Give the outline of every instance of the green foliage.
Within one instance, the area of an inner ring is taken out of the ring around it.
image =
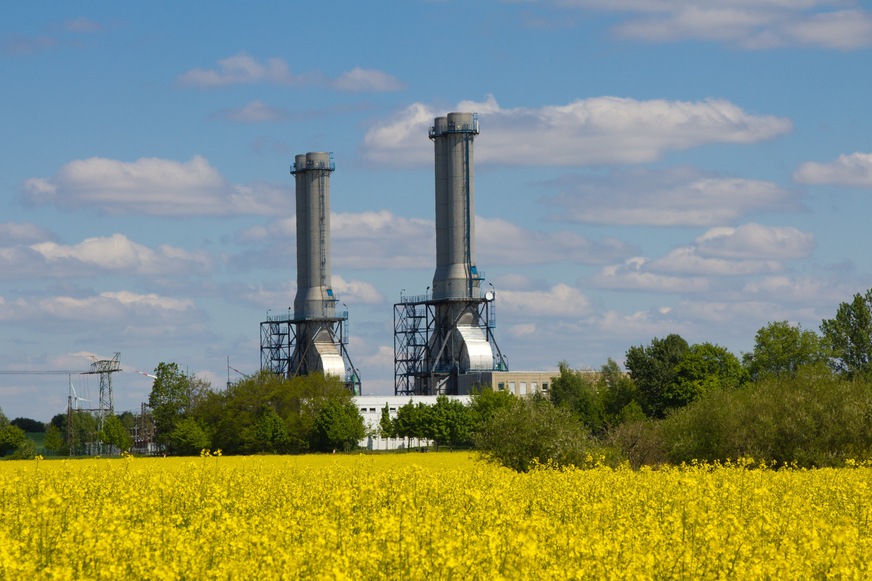
[[[668,410],[681,400],[674,392],[676,380],[676,368],[689,350],[689,346],[683,338],[676,334],[671,334],[663,339],[654,338],[649,346],[631,346],[626,353],[626,366],[641,396],[641,405],[647,416],[654,417],[663,417]]]
[[[753,353],[746,353],[743,357],[743,365],[747,369],[750,380],[754,381],[784,375],[794,376],[802,366],[823,364],[829,360],[828,353],[820,337],[814,331],[802,329],[800,325],[793,326],[787,321],[771,322],[756,333]]]
[[[128,451],[134,442],[132,438],[119,417],[115,415],[109,415],[104,419],[102,428],[98,433],[98,437],[100,441],[121,451]]]
[[[668,459],[673,462],[735,458],[743,456],[785,463],[797,462],[801,467],[841,465],[848,458],[868,458],[872,446],[872,384],[866,380],[850,380],[835,376],[825,366],[805,366],[794,375],[775,376],[747,386],[741,390],[716,390],[684,409],[668,417],[662,424],[662,436]]]
[[[680,336],[673,334],[662,340],[655,338],[648,347],[631,347],[627,352],[626,364],[639,393],[641,406],[647,417],[662,418],[671,410],[683,407],[694,401],[707,392],[715,389],[739,387],[747,381],[747,372],[736,357],[725,348],[707,342],[690,346]]]
[[[253,428],[253,440],[251,449],[256,452],[279,453],[286,453],[290,439],[286,425],[284,421],[273,409],[265,405],[255,421]]]
[[[27,433],[45,433],[46,427],[44,423],[34,419],[28,418],[18,417],[9,422],[9,423],[20,428]]]
[[[673,408],[683,407],[697,399],[708,391],[739,387],[747,381],[747,372],[736,357],[726,349],[720,346],[706,342],[692,345],[675,368],[675,382],[672,389],[668,394],[668,407]]]
[[[0,456],[4,456],[13,454],[27,442],[27,438],[23,429],[13,425],[9,424],[4,427],[0,428]]]
[[[872,288],[863,295],[856,294],[851,303],[840,303],[834,318],[823,320],[820,329],[828,346],[832,351],[832,366],[838,372],[850,378],[872,375],[872,325]]]
[[[458,446],[470,443],[473,426],[473,418],[470,408],[457,400],[440,394],[430,411],[430,430],[427,437],[433,440],[437,446],[444,445]]]
[[[639,402],[641,396],[632,378],[621,371],[617,363],[610,358],[601,368],[597,384],[597,391],[600,396],[604,422],[608,426],[614,426],[631,420],[645,417]]]
[[[552,403],[569,411],[590,430],[595,432],[601,430],[604,425],[604,414],[603,403],[598,393],[597,385],[590,375],[570,368],[567,362],[561,361],[559,365],[559,376],[552,379],[549,396]]]
[[[43,445],[46,450],[56,453],[61,453],[64,449],[64,439],[62,431],[57,426],[50,422],[48,429],[46,431]]]
[[[287,379],[265,370],[231,385],[224,393],[206,392],[192,403],[191,416],[199,421],[201,426],[207,426],[213,447],[220,448],[225,454],[296,453],[317,449],[321,444],[320,435],[316,435],[316,419],[324,406],[332,401],[342,404],[351,403],[351,394],[337,378],[315,374]],[[355,414],[360,415],[355,406]]]
[[[197,455],[204,449],[209,449],[211,444],[209,436],[200,424],[195,419],[189,418],[184,418],[177,421],[173,430],[168,437],[168,443],[173,453],[181,455]]]
[[[9,421],[7,417],[3,412],[2,408],[0,408],[0,429],[4,428],[5,427],[9,424]]]
[[[513,398],[509,405],[497,408],[476,431],[474,437],[475,446],[490,460],[521,472],[529,470],[536,462],[543,463],[551,462],[561,466],[572,465],[581,466],[590,452],[595,452],[595,445],[587,431],[566,408],[555,406],[545,398]]]
[[[391,438],[395,437],[394,423],[390,415],[389,403],[386,403],[381,413],[379,424],[379,431],[382,438]]]
[[[494,390],[491,386],[479,386],[479,388],[472,391],[470,398],[470,417],[473,433],[493,417],[496,412],[504,408],[511,406],[516,398],[513,394],[507,391]]]
[[[328,399],[320,408],[315,418],[314,424],[313,441],[315,449],[322,451],[329,451],[339,448],[347,451],[356,447],[361,439],[365,436],[365,428],[364,421],[356,405],[351,400]]]
[[[189,387],[189,378],[180,371],[178,364],[161,362],[155,369],[156,378],[149,396],[149,402],[154,418],[156,433],[156,440],[161,444],[170,445],[171,441],[170,437],[178,422],[183,418],[191,403]]]

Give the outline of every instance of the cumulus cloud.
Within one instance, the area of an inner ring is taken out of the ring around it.
[[[856,1],[848,0],[836,3],[842,5],[832,9],[833,0],[712,0],[702,3],[679,0],[560,0],[563,5],[623,13],[629,15],[612,29],[616,37],[655,42],[667,42],[691,39],[719,42],[747,49],[760,49],[787,46],[809,46],[827,49],[854,50],[872,45],[872,13],[860,7]]]
[[[713,258],[740,259],[750,259],[796,260],[808,257],[814,249],[814,236],[810,233],[804,232],[792,227],[771,227],[750,223],[736,228],[724,227],[711,229],[695,240],[696,251],[702,256]]]
[[[398,79],[386,72],[375,69],[357,67],[332,79],[319,72],[312,73],[294,74],[285,60],[277,57],[269,58],[263,64],[247,53],[243,52],[218,61],[216,68],[210,69],[195,68],[177,76],[176,84],[183,87],[208,88],[247,84],[266,84],[286,86],[318,85],[349,92],[386,92],[402,90],[404,86]]]
[[[107,291],[96,295],[80,297],[70,296],[38,297],[21,297],[10,301],[0,296],[0,320],[5,321],[35,320],[90,321],[110,320],[121,321],[134,317],[138,319],[159,318],[170,316],[177,316],[182,313],[194,310],[194,304],[189,300],[152,294],[141,294],[124,290],[122,291]]]
[[[560,282],[547,291],[529,291],[501,290],[498,295],[499,309],[526,316],[580,316],[589,313],[591,306],[590,300],[576,288],[571,287]]]
[[[561,210],[552,216],[553,220],[588,223],[618,225],[687,226],[711,226],[731,222],[751,212],[768,211],[794,211],[800,208],[791,192],[765,181],[707,175],[693,169],[674,168],[653,170],[641,169],[609,173],[602,176],[576,175],[568,176],[549,184],[561,190],[559,194],[544,198],[546,204],[557,207]]]
[[[65,165],[51,178],[31,178],[25,182],[23,194],[25,201],[34,205],[55,205],[68,208],[89,207],[106,214],[141,214],[170,216],[256,214],[273,214],[276,207],[286,203],[287,190],[263,183],[240,185],[230,184],[204,157],[196,156],[186,162],[157,158],[140,158],[132,163],[104,158],[93,158],[73,161]]]
[[[600,288],[630,290],[642,290],[652,292],[679,293],[692,293],[705,292],[710,289],[711,284],[708,278],[700,276],[676,276],[651,272],[647,268],[648,260],[643,257],[634,257],[618,265],[610,265],[602,268],[592,279],[593,283]]]
[[[840,155],[835,161],[828,163],[805,162],[794,172],[793,177],[798,182],[810,184],[828,184],[851,187],[872,187],[872,153],[858,153],[846,155]]]
[[[565,166],[584,166],[610,164],[641,163],[658,160],[669,151],[686,149],[710,143],[752,143],[773,138],[790,131],[793,126],[789,119],[750,114],[728,101],[715,99],[692,102],[657,100],[642,101],[615,97],[598,97],[574,101],[565,105],[552,105],[539,108],[501,108],[492,95],[483,102],[460,102],[456,110],[478,112],[482,134],[478,139],[487,141],[487,145],[476,152],[477,161],[484,163]],[[424,138],[434,118],[446,112],[422,103],[416,103],[371,128],[364,137],[364,154],[373,161],[385,163],[417,164],[432,163],[432,147]]]
[[[736,228],[724,227],[711,229],[695,239],[692,244],[673,249],[664,256],[652,260],[644,257],[633,257],[620,264],[603,267],[591,280],[601,288],[626,289],[674,293],[692,293],[709,292],[715,288],[714,277],[736,277],[756,275],[769,275],[783,271],[785,262],[807,258],[814,249],[813,235],[791,227],[772,227],[751,223]]]
[[[25,276],[41,278],[62,278],[89,277],[107,273],[142,275],[199,274],[209,271],[213,262],[206,252],[191,252],[168,245],[161,245],[154,250],[131,241],[124,235],[117,233],[111,236],[88,238],[75,245],[66,245],[51,241],[0,246],[0,278],[17,279]]]
[[[340,297],[341,301],[365,304],[379,304],[383,302],[384,296],[375,286],[368,282],[359,280],[351,280],[347,281],[341,276],[334,274],[332,276],[332,285],[333,289]]]
[[[23,244],[48,240],[52,240],[56,237],[52,233],[40,227],[30,223],[19,223],[7,222],[5,223],[0,223],[0,247],[7,247],[12,245]]]
[[[525,228],[502,219],[486,218],[478,216],[475,221],[476,231],[476,255],[480,264],[497,265],[525,265],[564,262],[583,264],[599,264],[632,254],[635,250],[625,243],[614,238],[608,238],[598,242],[569,231],[536,231]]]
[[[355,68],[341,75],[331,83],[333,87],[339,90],[351,92],[389,92],[402,90],[406,87],[397,79],[388,73],[378,70],[355,67]]]

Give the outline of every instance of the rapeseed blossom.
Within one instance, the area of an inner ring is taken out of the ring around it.
[[[872,469],[865,466],[816,470],[750,468],[747,461],[632,471],[626,468],[557,469],[547,464],[521,474],[477,460],[467,453],[331,456],[224,457],[204,451],[200,458],[139,458],[0,462],[0,579],[651,579],[869,577],[872,548],[870,529]]]

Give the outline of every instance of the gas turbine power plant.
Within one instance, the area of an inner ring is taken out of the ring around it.
[[[403,296],[394,307],[394,331],[395,395],[457,395],[469,393],[474,385],[491,382],[494,372],[508,372],[508,365],[495,340],[494,289],[482,292],[483,273],[478,270],[474,257],[475,228],[474,217],[473,142],[479,131],[477,114],[456,112],[435,119],[429,133],[435,152],[436,267],[431,286],[423,295]],[[261,369],[288,377],[319,372],[341,378],[354,395],[360,394],[360,378],[346,350],[348,312],[336,313],[338,299],[331,288],[330,273],[329,179],[335,168],[329,153],[310,153],[296,156],[291,172],[296,179],[297,269],[297,291],[292,314],[268,316],[261,324]]]

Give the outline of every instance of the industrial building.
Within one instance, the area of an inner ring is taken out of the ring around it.
[[[330,175],[336,169],[331,154],[323,152],[310,152],[296,156],[290,172],[295,178],[296,218],[297,289],[292,312],[289,307],[287,314],[267,314],[266,320],[261,323],[261,368],[289,378],[314,373],[322,373],[340,378],[353,394],[360,394],[360,379],[347,351],[348,310],[337,313],[336,308],[339,298],[332,289],[330,262]]]

